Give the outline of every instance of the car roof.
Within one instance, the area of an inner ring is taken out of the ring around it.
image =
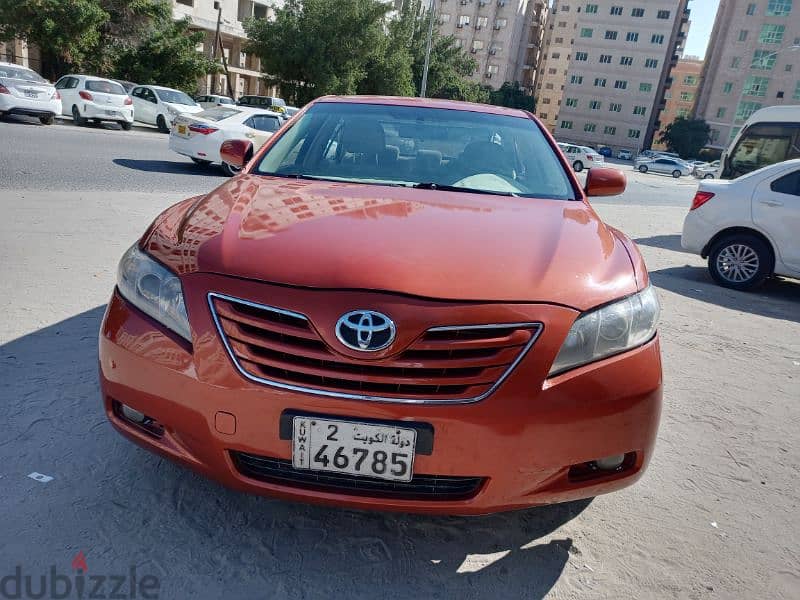
[[[425,98],[363,95],[365,96],[323,96],[313,102],[318,103],[378,104],[396,106],[420,107],[457,110],[469,112],[477,112],[489,114],[504,115],[522,118],[531,118],[529,114],[523,110],[491,105],[452,100]]]

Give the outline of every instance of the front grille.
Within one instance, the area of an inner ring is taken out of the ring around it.
[[[238,471],[244,476],[268,483],[306,489],[360,496],[414,500],[466,500],[476,495],[486,480],[481,477],[442,476],[415,474],[410,482],[396,482],[344,474],[311,471],[294,468],[290,460],[278,459],[231,451],[230,455]]]
[[[436,327],[428,330],[397,355],[384,360],[359,361],[337,354],[317,334],[308,318],[299,313],[211,293],[209,304],[220,334],[237,368],[247,377],[265,384],[330,396],[390,401],[429,402],[477,401],[486,397],[499,386],[533,344],[542,327],[541,323],[522,323]]]

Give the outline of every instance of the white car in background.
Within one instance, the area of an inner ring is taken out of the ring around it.
[[[72,116],[75,125],[85,125],[90,119],[97,123],[108,121],[119,123],[123,130],[131,130],[134,118],[134,112],[132,100],[122,85],[115,81],[98,77],[83,75],[65,75],[58,80],[55,85],[62,97],[63,114]]]
[[[38,117],[42,124],[49,125],[54,122],[55,115],[61,114],[62,108],[61,97],[53,85],[34,71],[25,67],[5,62],[0,62],[0,118],[5,114],[13,114]]]
[[[558,145],[564,153],[567,159],[575,172],[580,172],[585,168],[590,168],[593,166],[603,166],[604,162],[604,157],[593,149],[589,147],[559,142]]]
[[[680,159],[661,156],[654,158],[637,158],[633,167],[643,174],[648,172],[672,175],[675,179],[684,176],[689,176],[692,172],[692,167]]]
[[[170,134],[169,147],[174,151],[188,157],[197,164],[206,165],[219,162],[226,174],[233,175],[239,170],[221,161],[219,149],[223,142],[230,139],[246,139],[251,141],[255,152],[284,122],[280,115],[268,110],[239,106],[213,107],[194,115],[182,115],[176,118]]]
[[[202,108],[211,108],[217,106],[221,106],[228,105],[232,106],[236,104],[234,100],[230,97],[221,95],[211,94],[196,96],[195,100]]]
[[[169,88],[152,85],[141,85],[134,88],[131,92],[133,102],[135,119],[140,122],[157,126],[161,132],[168,133],[175,118],[181,114],[194,114],[203,111],[202,107],[184,92]]]
[[[753,289],[772,274],[800,279],[800,158],[762,168],[733,180],[701,181],[690,210],[684,221],[681,243],[684,249],[708,259],[708,268],[714,280],[722,286],[743,290]]]

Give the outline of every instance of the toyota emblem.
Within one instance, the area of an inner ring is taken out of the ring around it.
[[[361,351],[378,351],[386,348],[391,345],[395,338],[395,325],[389,317],[379,312],[368,310],[358,310],[345,313],[336,323],[335,331],[337,339],[348,348]]]

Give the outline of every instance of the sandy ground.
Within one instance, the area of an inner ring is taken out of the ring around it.
[[[130,566],[159,578],[162,598],[316,598],[369,596],[384,598],[800,598],[800,522],[798,518],[800,447],[800,282],[774,281],[752,296],[714,287],[699,258],[680,252],[679,235],[685,208],[608,202],[596,205],[601,215],[639,242],[663,303],[662,332],[665,375],[665,406],[656,454],[645,477],[631,489],[583,503],[470,519],[378,514],[319,508],[234,493],[132,446],[112,431],[102,415],[96,379],[96,337],[104,305],[113,285],[117,258],[161,209],[181,196],[177,194],[0,191],[0,351],[0,405],[6,414],[0,440],[0,579],[20,565],[24,573],[39,574],[55,565],[66,574],[77,551],[85,552],[90,573],[126,573]],[[27,477],[33,470],[55,478],[42,484]],[[672,185],[665,177],[652,187]]]

